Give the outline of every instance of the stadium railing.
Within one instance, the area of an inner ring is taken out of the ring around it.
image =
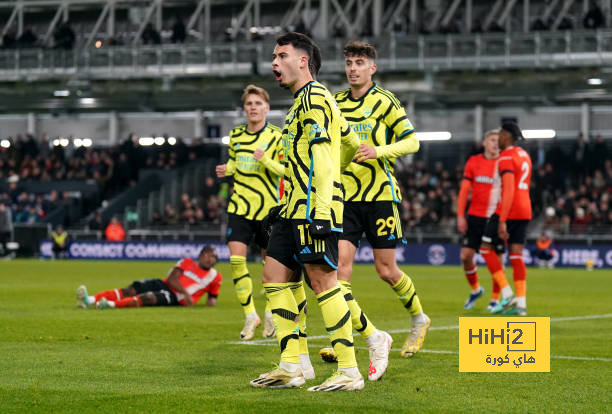
[[[269,72],[271,39],[264,41],[200,44],[166,44],[155,46],[118,46],[75,50],[25,49],[6,50],[0,51],[0,80],[39,80],[63,78],[67,75],[79,75],[94,79],[173,76],[234,76],[255,75]],[[378,67],[387,71],[459,70],[464,69],[507,69],[601,66],[612,62],[612,29],[600,30],[550,31],[523,33],[491,33],[432,35],[413,35],[395,34],[370,40],[379,47]],[[347,39],[318,40],[325,63],[323,72],[343,73],[342,49]]]

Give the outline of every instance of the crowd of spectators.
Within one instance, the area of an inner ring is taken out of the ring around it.
[[[47,215],[56,207],[80,195],[73,192],[59,192],[51,189],[54,181],[75,180],[98,184],[99,191],[95,200],[107,200],[127,188],[136,184],[139,171],[144,168],[151,168],[159,170],[170,170],[206,155],[203,145],[196,143],[188,147],[179,137],[174,145],[167,144],[151,147],[140,147],[136,135],[130,135],[121,145],[105,148],[52,145],[54,140],[45,134],[38,141],[33,135],[28,134],[24,136],[18,135],[9,141],[11,145],[7,148],[0,148],[0,183],[6,183],[4,191],[0,185],[0,198],[11,211],[14,223],[32,223],[44,221]],[[49,190],[42,192],[27,191],[28,183],[49,183]],[[97,208],[84,202],[85,207]],[[70,136],[69,143],[74,140]]]
[[[219,184],[214,177],[206,177],[204,181],[204,187],[198,195],[182,194],[179,205],[175,206],[170,203],[166,204],[162,212],[157,211],[153,212],[152,216],[151,225],[156,226],[195,225],[207,223],[210,224],[220,224],[227,206],[228,194],[228,183],[223,183]]]
[[[580,134],[568,154],[558,145],[553,145],[539,164],[532,178],[532,199],[537,212],[544,214],[544,227],[562,234],[579,234],[591,232],[600,233],[609,233],[612,229],[612,199],[612,159],[603,138],[599,135],[590,143],[586,143]]]

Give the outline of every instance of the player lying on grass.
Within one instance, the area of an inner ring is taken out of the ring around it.
[[[90,297],[84,284],[77,288],[77,307],[84,308],[95,305],[97,309],[149,306],[173,306],[177,305],[192,306],[206,293],[208,293],[207,306],[215,306],[223,275],[213,268],[217,261],[217,254],[214,248],[210,246],[204,246],[201,251],[197,262],[190,258],[185,258],[179,261],[170,271],[166,279],[147,279],[134,282],[127,287],[120,289],[113,289],[101,292]]]

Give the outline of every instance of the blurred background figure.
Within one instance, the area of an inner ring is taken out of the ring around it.
[[[553,268],[554,266],[553,260],[552,245],[553,240],[550,232],[543,232],[537,240],[536,243],[536,247],[531,254],[537,259],[533,262],[539,264],[540,268]]]
[[[62,258],[67,258],[67,253],[68,233],[64,230],[62,226],[57,226],[56,230],[51,232],[52,245],[53,259]]]
[[[106,240],[109,241],[121,242],[125,240],[126,233],[123,227],[119,221],[116,216],[113,216],[105,231]]]

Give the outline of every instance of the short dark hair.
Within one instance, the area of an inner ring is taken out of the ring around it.
[[[377,57],[377,53],[376,48],[372,45],[364,42],[356,41],[350,41],[345,45],[344,50],[344,57],[361,56],[366,57],[374,61]]]
[[[514,141],[516,141],[520,139],[523,139],[523,136],[521,130],[517,124],[513,122],[506,122],[502,124],[501,129],[509,133],[512,137]]]
[[[209,245],[204,245],[201,250],[199,254],[199,256],[206,252],[211,252],[217,259],[218,261],[218,255],[216,250],[213,246]]]
[[[308,65],[311,76],[316,77],[321,67],[321,55],[319,47],[307,36],[301,33],[293,32],[288,32],[277,37],[276,41],[277,45],[282,46],[290,44],[296,49],[299,49],[305,52],[308,56]]]

